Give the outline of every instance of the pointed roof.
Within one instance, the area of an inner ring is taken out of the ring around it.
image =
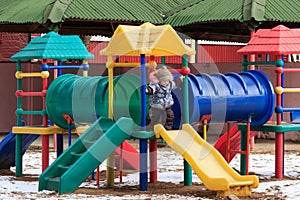
[[[279,25],[271,29],[259,29],[250,40],[246,46],[242,48],[237,51],[238,54],[274,54],[278,55],[285,54],[283,55],[290,54],[300,54],[300,29],[290,29],[282,25]]]
[[[62,36],[54,32],[49,32],[47,35],[41,36],[36,37],[26,46],[17,53],[12,56],[10,60],[23,60],[40,59],[44,59],[61,60],[59,61],[70,59],[89,59],[94,58],[94,55],[90,54],[87,50],[85,46],[79,36],[75,35]]]
[[[101,55],[137,55],[144,54],[149,55],[162,56],[181,55],[186,54],[190,55],[195,54],[195,51],[191,48],[184,44],[182,40],[178,35],[174,29],[169,25],[164,25],[156,26],[150,23],[145,23],[139,26],[123,25],[119,25],[112,37],[107,47],[100,52]]]

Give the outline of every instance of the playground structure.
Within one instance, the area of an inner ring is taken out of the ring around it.
[[[83,69],[83,75],[87,75],[87,71],[89,67],[87,60],[93,58],[94,56],[88,52],[78,36],[65,36],[63,37],[55,33],[51,32],[43,37],[37,37],[32,40],[29,45],[28,45],[19,52],[12,56],[11,59],[17,61],[17,70],[15,75],[17,79],[17,89],[16,93],[17,101],[17,108],[16,112],[17,118],[17,122],[16,127],[13,127],[12,133],[23,133],[21,134],[16,134],[15,144],[16,148],[15,154],[16,176],[22,176],[22,154],[27,150],[23,146],[28,146],[40,135],[42,135],[42,150],[43,154],[42,165],[43,170],[47,168],[49,164],[49,134],[58,133],[57,138],[57,142],[58,146],[57,153],[59,156],[63,150],[62,133],[66,131],[64,130],[48,126],[47,114],[45,104],[45,99],[48,87],[49,70],[54,70],[54,76],[58,76],[62,74],[62,69],[71,68]],[[42,91],[35,91],[31,92],[22,90],[22,82],[23,78],[35,78],[38,77],[42,78]],[[42,110],[29,110],[27,111],[23,110],[22,101],[23,97],[41,97],[42,106]],[[41,59],[42,61],[41,72],[32,72],[28,73],[22,72],[22,60],[30,60],[33,59]],[[22,123],[22,115],[41,115],[43,119],[43,123],[41,127],[25,127]],[[62,66],[62,61],[67,59],[84,59],[83,64],[79,66]],[[59,61],[56,66],[47,66],[48,59]],[[8,161],[7,166],[14,164],[14,163]],[[28,135],[23,135],[24,133],[28,133]],[[27,142],[27,138],[30,138]]]
[[[274,91],[269,79],[260,71],[252,70],[238,74],[234,73],[209,75],[205,74],[194,75],[189,73],[187,66],[187,55],[195,52],[184,44],[170,26],[156,26],[146,23],[139,27],[129,26],[119,26],[106,49],[100,52],[108,56],[108,77],[87,77],[68,74],[59,76],[49,87],[45,84],[42,93],[45,106],[43,112],[34,112],[30,114],[44,114],[44,127],[23,127],[21,123],[21,117],[24,112],[17,111],[18,119],[17,127],[13,127],[13,132],[20,138],[16,140],[16,157],[17,177],[22,175],[22,144],[21,140],[22,134],[31,133],[46,136],[50,134],[79,132],[84,133],[65,151],[60,153],[58,158],[48,168],[47,163],[48,158],[43,156],[43,172],[40,177],[39,190],[47,189],[56,191],[61,194],[74,191],[107,157],[109,162],[107,185],[113,185],[114,177],[112,153],[123,141],[134,138],[140,140],[140,190],[147,190],[148,177],[147,162],[147,141],[150,140],[150,182],[157,182],[156,150],[156,137],[161,137],[185,159],[184,185],[191,185],[191,167],[208,189],[217,191],[219,195],[224,196],[231,194],[242,196],[251,195],[251,188],[258,187],[258,180],[256,176],[242,176],[233,171],[218,151],[198,135],[188,124],[198,122],[203,115],[211,114],[211,121],[229,122],[234,121],[247,123],[238,125],[239,129],[246,127],[248,131],[242,130],[241,136],[242,151],[234,153],[241,153],[241,169],[247,168],[247,156],[250,150],[248,145],[250,129],[262,128],[271,117],[274,109]],[[173,108],[177,117],[175,123],[179,130],[166,131],[159,125],[155,126],[154,133],[146,131],[145,121],[147,112],[147,105],[145,92],[146,80],[146,67],[155,67],[154,56],[167,56],[169,55],[183,55],[183,68],[175,72],[184,75],[183,91],[174,91],[175,104]],[[140,75],[126,74],[114,78],[113,71],[114,67],[125,67],[123,66],[140,67]],[[140,55],[140,63],[121,63],[113,62],[113,55]],[[46,122],[46,115],[59,127],[48,126]],[[21,71],[21,57],[11,57],[17,60],[17,71]],[[92,124],[87,128],[79,129],[78,124]],[[212,173],[210,169],[212,165],[216,167],[219,174]],[[42,70],[50,69],[46,62],[43,62]],[[81,54],[83,59],[87,59],[91,55]],[[45,77],[47,73],[43,72],[37,75]],[[22,59],[32,59],[33,55],[27,56]],[[150,61],[146,63],[146,55],[150,56]],[[17,72],[17,81],[20,81],[21,77]],[[278,93],[283,92],[284,89],[277,88]],[[244,64],[258,64],[250,62],[244,62]],[[290,131],[293,125],[289,125],[290,128],[284,131]],[[46,144],[44,148],[48,148],[46,139]],[[281,127],[279,123],[275,127]]]
[[[293,54],[300,54],[300,29],[290,29],[282,25],[280,25],[270,29],[262,29],[257,31],[246,46],[237,51],[240,54],[244,54],[242,65],[246,68],[251,65],[260,65],[264,66],[267,65],[276,66],[275,72],[276,74],[276,85],[275,89],[276,97],[276,105],[275,109],[276,117],[275,123],[270,122],[259,126],[253,126],[241,124],[238,125],[238,129],[242,131],[242,135],[249,137],[251,131],[257,131],[274,132],[276,133],[275,152],[275,174],[276,178],[282,178],[284,173],[284,133],[292,131],[300,131],[299,119],[300,113],[300,108],[298,107],[289,108],[284,106],[284,93],[300,93],[300,88],[284,88],[284,73],[292,73],[300,72],[300,68],[284,68],[284,55]],[[241,156],[241,173],[246,174],[248,173],[248,161],[247,154]],[[248,61],[249,55],[253,55],[257,55],[264,60],[254,61]],[[246,140],[241,140],[241,149],[244,150],[248,149]],[[290,112],[290,122],[283,118],[283,112]],[[270,61],[270,55],[276,55],[276,61]],[[266,56],[263,58],[262,55]]]

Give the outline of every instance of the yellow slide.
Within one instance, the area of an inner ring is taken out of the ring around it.
[[[251,188],[257,188],[259,183],[257,176],[253,175],[248,175],[242,176],[229,166],[225,159],[223,157],[215,148],[200,137],[190,124],[183,124],[182,130],[173,130],[169,131],[165,130],[161,124],[158,124],[153,128],[157,138],[162,137],[170,147],[177,151],[190,165],[207,189],[212,190],[217,192],[219,196],[227,196],[231,194],[239,196],[251,196]]]

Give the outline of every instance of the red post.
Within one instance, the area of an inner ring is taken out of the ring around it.
[[[44,171],[49,165],[49,135],[43,135],[42,138],[42,171]],[[43,90],[44,92],[47,91],[48,85],[48,80],[47,78],[43,78]],[[46,127],[48,126],[48,121],[47,116],[43,116],[43,126]],[[45,101],[45,96],[43,96],[42,99],[43,104],[42,105],[42,109],[45,110],[46,110]]]
[[[120,171],[119,179],[120,177],[119,181],[120,183],[124,182],[122,180],[123,176],[122,178],[123,174],[123,170],[122,172],[123,168],[123,142],[120,146],[120,150],[119,163],[119,173]]]
[[[157,181],[157,140],[150,140],[150,144],[149,148],[150,154],[150,183],[156,183]]]
[[[249,173],[249,161],[250,147],[249,149],[250,145],[249,146],[250,142],[250,138],[251,128],[250,121],[251,123],[250,118],[247,122],[247,128],[246,143],[246,150],[245,154],[246,158],[246,167],[245,165],[246,175],[250,174]]]
[[[226,152],[226,160],[229,164],[231,151],[230,138],[230,124],[231,123],[227,122],[227,134],[226,147],[227,145]]]
[[[98,166],[96,170],[96,185],[99,186],[100,184],[100,167]]]
[[[149,157],[150,163],[150,183],[156,183],[157,181],[157,140],[150,140],[149,144],[150,158]],[[150,57],[150,61],[154,61],[155,60],[155,56],[151,55]]]
[[[282,132],[280,133],[276,133],[276,138],[275,151],[275,177],[281,179],[283,175],[283,151],[284,137],[284,133]],[[282,81],[281,77],[283,70],[282,71],[282,66],[277,66],[275,72],[276,70],[277,76],[277,86],[280,87],[282,86]],[[282,94],[276,94],[277,102],[277,106],[281,106],[281,100],[282,102],[281,95]],[[277,119],[277,125],[280,125],[281,123],[281,113],[277,113],[276,115]],[[279,54],[277,57],[277,60],[281,60],[281,56]]]

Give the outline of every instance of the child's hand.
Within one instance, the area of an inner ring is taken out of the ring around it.
[[[180,87],[183,82],[184,76],[182,75],[178,77],[174,80],[174,81],[177,87]]]
[[[146,95],[150,95],[153,94],[153,91],[148,85],[145,90]]]

